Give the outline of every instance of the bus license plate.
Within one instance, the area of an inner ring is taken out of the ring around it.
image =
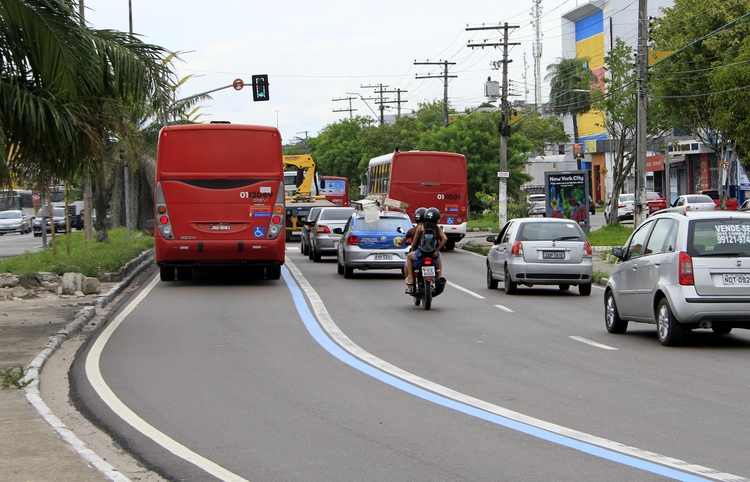
[[[750,274],[723,274],[723,285],[750,285]]]
[[[392,259],[392,255],[390,254],[375,254],[374,257],[375,260],[390,260]]]
[[[564,259],[565,255],[565,253],[561,251],[544,251],[543,254],[543,259]]]
[[[424,266],[426,267],[422,267],[422,276],[425,277],[434,277],[435,275],[435,267],[433,266]]]

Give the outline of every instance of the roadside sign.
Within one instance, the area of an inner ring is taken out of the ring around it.
[[[497,177],[500,178],[509,178],[509,172],[505,172],[501,171],[497,173]]]
[[[236,91],[240,91],[244,87],[244,83],[242,79],[238,78],[233,81],[232,86]]]

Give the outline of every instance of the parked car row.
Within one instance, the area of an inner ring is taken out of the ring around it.
[[[403,269],[408,248],[401,245],[402,237],[413,226],[409,216],[399,211],[381,211],[373,204],[371,209],[357,209],[353,207],[333,207],[313,208],[307,218],[302,231],[300,245],[301,252],[315,262],[320,261],[323,256],[337,256],[337,272],[347,278],[352,277],[354,270],[389,269]]]
[[[617,215],[618,221],[631,220],[634,218],[634,210],[635,194],[620,194],[618,198]],[[659,192],[648,191],[646,194],[646,200],[648,207],[648,213],[649,215],[668,207],[667,199]],[[605,219],[607,223],[613,210],[609,203],[605,209]]]

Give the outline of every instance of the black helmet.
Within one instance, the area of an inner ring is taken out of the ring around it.
[[[423,222],[425,218],[425,215],[427,211],[427,208],[423,207],[419,207],[421,208],[416,209],[414,218],[416,223]]]
[[[431,221],[437,223],[440,221],[441,215],[438,209],[434,207],[430,207],[426,212],[424,217],[425,221]]]

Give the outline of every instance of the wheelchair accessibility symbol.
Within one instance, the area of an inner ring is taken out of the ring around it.
[[[257,226],[259,227],[255,227],[254,234],[255,238],[264,238],[265,236],[265,228],[261,226]]]

